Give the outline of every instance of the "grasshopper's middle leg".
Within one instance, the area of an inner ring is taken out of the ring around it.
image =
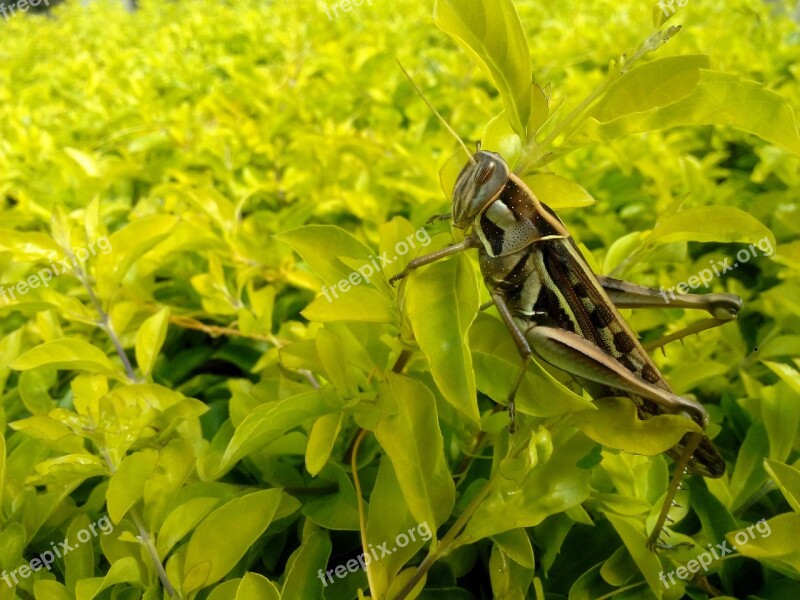
[[[532,356],[532,351],[523,331],[519,327],[514,319],[513,315],[507,305],[502,290],[498,288],[494,288],[491,292],[491,296],[502,320],[510,332],[520,354],[522,359],[522,363],[515,378],[507,398],[507,404],[509,415],[509,432],[513,433],[516,429],[515,418],[516,413],[515,406],[515,398],[518,390],[523,380]]]

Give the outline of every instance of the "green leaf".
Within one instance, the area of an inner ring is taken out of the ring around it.
[[[208,478],[217,478],[226,472],[243,457],[267,445],[287,432],[312,418],[338,411],[336,404],[322,391],[316,390],[259,406],[249,414],[236,430],[222,457],[212,453],[206,457],[205,473]]]
[[[123,460],[110,480],[106,494],[108,513],[114,523],[119,523],[128,511],[143,496],[145,484],[155,468],[158,458],[158,453],[153,450],[143,450],[128,456]]]
[[[800,548],[797,541],[797,533],[800,529],[800,513],[785,513],[763,521],[759,521],[760,530],[744,531],[744,535],[736,536],[743,531],[727,533],[726,539],[735,546],[739,554],[760,560],[768,559],[768,563],[773,563],[777,566],[789,570],[795,579],[800,576]]]
[[[106,300],[110,299],[132,266],[147,253],[168,237],[178,224],[178,219],[171,215],[153,215],[133,221],[107,238],[110,251],[98,255],[95,264],[95,271],[98,275],[97,279],[96,290],[99,296]]]
[[[38,415],[42,416],[47,414],[56,406],[49,394],[49,390],[56,382],[55,372],[47,369],[32,369],[21,373],[19,379],[19,392],[25,406],[33,415]]]
[[[64,455],[43,461],[37,464],[35,468],[36,473],[31,475],[26,479],[26,483],[33,485],[42,485],[51,484],[56,482],[64,484],[77,485],[92,477],[107,475],[105,464],[96,456],[84,452],[82,453]]]
[[[389,457],[385,455],[381,457],[375,484],[370,498],[368,514],[366,536],[368,543],[377,548],[388,540],[394,540],[399,532],[404,532],[415,525],[414,519],[409,511],[399,482]],[[397,551],[370,564],[371,582],[374,586],[371,590],[374,597],[381,597],[381,592],[386,590],[406,563],[413,557],[422,545],[423,535],[416,535],[416,542],[410,542],[405,548],[397,548]],[[428,533],[431,538],[435,533],[435,529],[419,523],[418,527],[424,527],[421,533]]]
[[[529,537],[525,529],[519,528],[494,535],[491,539],[501,548],[506,555],[520,565],[528,569],[534,569],[534,554],[532,545]]]
[[[194,473],[197,460],[194,449],[185,439],[172,439],[167,445],[160,449],[158,462],[154,470],[144,487],[144,516],[148,524],[155,529],[161,524],[165,514],[189,476]]]
[[[259,574],[248,572],[243,577],[237,591],[235,600],[280,600],[280,593],[277,587],[271,581]]]
[[[492,151],[499,153],[504,159],[509,166],[515,165],[521,152],[522,146],[522,141],[519,135],[513,131],[510,124],[505,111],[502,111],[490,120],[484,129],[481,140],[481,149]]]
[[[526,35],[513,2],[509,0],[465,0],[458,2],[451,0],[437,0],[434,6],[434,22],[439,27],[470,53],[494,83],[499,92],[513,129],[522,139],[527,139],[526,126],[530,117],[532,103],[531,82],[531,64]]]
[[[137,364],[145,376],[149,376],[151,373],[156,360],[165,340],[169,324],[170,308],[164,308],[154,315],[144,321],[137,332],[135,350]]]
[[[6,477],[6,462],[7,458],[6,445],[6,438],[4,433],[0,432],[0,505],[2,505],[5,493]]]
[[[760,393],[761,397],[761,411],[763,422],[768,434],[770,449],[770,458],[777,461],[784,461],[788,459],[793,448],[800,424],[800,396],[782,382],[777,385],[763,388]]]
[[[111,376],[118,376],[113,365],[105,354],[96,347],[81,339],[71,338],[63,338],[36,346],[19,357],[10,365],[13,369],[24,371],[45,366],[55,369],[72,370],[83,370],[107,374]]]
[[[183,591],[187,594],[217,581],[229,572],[270,524],[281,500],[282,492],[276,488],[251,493],[229,501],[206,517],[196,529],[188,544],[184,566]]]
[[[731,478],[729,487],[733,500],[730,509],[735,511],[756,492],[766,479],[767,475],[763,467],[763,459],[769,455],[769,441],[764,425],[760,423],[755,423],[748,430],[744,441],[741,446]]]
[[[433,528],[444,522],[449,516],[455,500],[455,487],[445,460],[443,440],[439,426],[434,396],[424,384],[404,376],[388,373],[388,381],[381,386],[380,396],[388,408],[379,417],[375,432],[379,442],[389,457],[410,511],[418,523],[426,523]]]
[[[478,284],[474,269],[466,256],[462,253],[448,260],[437,262],[417,272],[408,281],[405,294],[408,315],[417,341],[429,360],[433,377],[446,400],[462,414],[476,423],[480,420],[476,400],[475,376],[466,334],[478,311],[479,303]]]
[[[800,135],[794,110],[790,102],[775,92],[756,82],[744,80],[735,75],[700,68],[700,77],[694,90],[683,98],[666,106],[629,114],[604,122],[596,118],[588,119],[586,132],[590,138],[605,141],[624,135],[685,125],[728,125],[756,135],[769,142],[785,148],[796,155],[800,155]]]
[[[87,153],[75,148],[65,147],[64,152],[78,164],[89,177],[96,178],[101,177],[101,169],[96,159]]]
[[[334,444],[339,433],[344,419],[344,413],[332,413],[322,416],[314,423],[309,434],[305,458],[307,471],[314,477],[318,474],[329,460]]]
[[[375,252],[367,246],[340,227],[328,225],[309,225],[275,235],[275,239],[290,245],[303,259],[313,271],[317,273],[327,285],[331,286],[349,277],[353,270],[338,258],[343,257],[358,259],[360,264],[366,264]]]
[[[301,546],[290,556],[285,570],[286,576],[281,593],[281,599],[294,599],[323,600],[323,584],[318,575],[319,570],[325,571],[328,559],[331,553],[331,544],[328,533],[310,522],[304,528]]]
[[[657,598],[661,598],[663,590],[662,584],[659,578],[659,574],[662,570],[661,564],[656,554],[647,549],[647,538],[639,521],[633,518],[620,516],[606,511],[605,515],[621,538],[631,556],[646,580],[650,588]]]
[[[795,394],[800,395],[800,372],[788,365],[769,361],[762,361],[764,365],[765,365],[779,377]]]
[[[788,465],[769,459],[765,459],[764,463],[764,467],[768,474],[778,486],[789,504],[796,512],[800,512],[800,470]]]
[[[191,499],[179,506],[168,515],[158,533],[156,549],[162,560],[166,557],[170,550],[200,522],[220,501],[216,498],[200,497]]]
[[[391,323],[397,319],[397,313],[390,300],[386,295],[368,287],[359,286],[350,288],[347,292],[341,292],[326,287],[328,297],[324,294],[317,297],[302,310],[301,314],[310,321],[327,323],[325,322],[350,321],[376,323]]]
[[[84,443],[83,438],[73,433],[72,429],[62,422],[54,418],[42,416],[35,416],[10,423],[9,427],[15,430],[20,431],[42,442],[44,446],[63,452],[74,453],[81,453],[84,449]]]
[[[281,600],[279,589],[271,581],[259,574],[248,572],[240,579],[234,579],[226,581],[218,585],[208,596],[207,600]]]
[[[0,229],[0,250],[9,251],[13,259],[20,262],[31,261],[40,261],[49,262],[64,258],[64,251],[55,240],[47,234],[36,232],[25,232],[8,229]]]
[[[93,600],[99,596],[103,591],[117,584],[126,583],[137,584],[142,587],[142,576],[139,570],[139,562],[133,557],[124,557],[113,563],[104,577],[82,579],[78,581],[75,590],[75,596],[76,600]]]
[[[578,183],[552,173],[543,173],[524,177],[523,180],[539,200],[554,210],[590,206],[595,203],[595,199]]]
[[[701,77],[701,69],[708,68],[710,63],[708,55],[681,55],[654,59],[638,66],[625,74],[612,84],[590,113],[600,122],[608,122],[620,117],[634,113],[639,113],[666,106],[686,97],[696,89]]]
[[[74,596],[70,594],[64,585],[56,581],[40,579],[33,584],[34,594],[36,600],[74,600]]]
[[[322,472],[318,478],[322,481],[333,485],[338,489],[334,492],[320,497],[309,498],[302,508],[303,514],[316,524],[329,530],[344,530],[357,531],[359,527],[359,517],[356,492],[352,482],[342,466],[331,462]]]
[[[82,531],[87,530],[90,523],[87,515],[81,513],[70,522],[65,539],[70,547],[77,543],[73,550],[63,555],[65,574],[64,578],[67,588],[75,592],[77,597],[80,589],[76,586],[94,575],[94,554],[92,537],[85,543],[78,543],[78,536]],[[90,587],[85,596],[91,598],[96,591],[96,585]]]
[[[346,398],[353,396],[354,392],[349,372],[346,351],[341,341],[336,335],[329,331],[322,329],[317,333],[316,340],[317,352],[326,374],[327,378],[334,386],[339,395]]]
[[[709,206],[692,208],[665,214],[660,216],[654,228],[646,239],[648,243],[664,244],[682,241],[715,242],[731,242],[754,243],[766,237],[774,247],[775,239],[771,231],[751,215],[737,208],[728,206]],[[730,260],[731,267],[737,261]]]
[[[551,459],[544,464],[540,464],[526,475],[521,485],[514,484],[514,490],[512,494],[501,486],[495,485],[487,498],[479,507],[465,529],[460,539],[469,540],[471,544],[482,538],[518,528],[536,526],[550,516],[564,511],[583,502],[589,495],[591,470],[579,468],[578,463],[596,444],[582,434],[578,432],[565,443],[555,449]]]
[[[629,398],[609,397],[596,400],[597,411],[583,411],[569,416],[568,422],[582,430],[588,437],[605,446],[622,450],[626,452],[651,456],[662,453],[677,444],[687,431],[702,431],[695,423],[686,417],[675,415],[660,415],[642,420],[638,418],[636,406]]]

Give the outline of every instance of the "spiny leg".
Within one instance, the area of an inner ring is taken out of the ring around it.
[[[657,404],[670,413],[684,415],[705,429],[709,417],[702,405],[692,400],[678,396],[639,379],[614,358],[604,353],[588,341],[574,333],[550,327],[536,326],[528,331],[527,338],[535,352],[547,362],[572,374],[620,390],[630,392]],[[652,549],[657,542],[687,466],[698,446],[704,438],[704,432],[690,432],[684,436],[685,444],[679,458],[656,525],[648,540],[648,546]]]
[[[677,463],[658,518],[656,524],[647,541],[647,545],[650,550],[654,550],[658,544],[660,535],[664,527],[669,511],[671,508],[690,460],[693,454],[703,437],[703,434],[693,432],[686,435],[688,440],[681,456]]]
[[[393,285],[397,281],[406,277],[414,270],[434,262],[470,248],[477,247],[480,243],[479,238],[472,233],[464,238],[461,242],[449,246],[442,249],[411,260],[401,272],[393,276],[389,279],[389,283]]]
[[[516,410],[515,409],[515,398],[518,390],[523,380],[532,356],[532,351],[524,333],[516,323],[512,314],[506,303],[502,292],[498,287],[492,290],[491,295],[499,313],[504,323],[510,332],[520,354],[522,358],[522,362],[513,383],[507,398],[507,404],[509,415],[509,432],[513,434],[516,428],[515,421]]]
[[[448,221],[452,219],[451,213],[446,213],[444,214],[440,214],[431,216],[426,222],[426,224],[430,224],[434,223],[438,221]]]
[[[649,351],[681,338],[722,325],[735,319],[743,304],[741,298],[733,294],[723,293],[701,294],[670,294],[671,298],[667,298],[667,291],[638,285],[626,281],[598,275],[598,281],[617,308],[665,308],[672,306],[680,308],[707,310],[711,317],[644,345],[645,349]]]
[[[678,414],[685,412],[690,415],[692,420],[703,428],[707,425],[708,415],[700,403],[688,398],[684,398],[649,383],[639,378],[616,359],[579,335],[563,329],[546,326],[534,326],[527,331],[526,338],[534,352],[548,363],[568,373],[624,392],[628,392],[649,400],[662,407],[667,413]]]

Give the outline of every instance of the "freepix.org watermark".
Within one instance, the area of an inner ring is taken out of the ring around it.
[[[69,258],[52,262],[50,267],[43,269],[36,273],[8,288],[4,285],[0,285],[0,297],[3,305],[17,300],[17,295],[22,296],[28,293],[31,289],[35,289],[41,286],[48,287],[54,275],[59,276],[77,267],[79,263],[84,263],[89,257],[97,255],[95,244],[105,255],[112,251],[112,246],[107,236],[102,236],[89,244],[88,248],[79,248],[71,258],[71,264]]]
[[[668,588],[676,583],[675,576],[682,580],[686,580],[692,575],[699,572],[701,566],[705,573],[714,560],[721,560],[726,554],[731,554],[737,550],[737,545],[729,546],[726,540],[714,546],[708,543],[708,550],[700,554],[694,559],[687,562],[685,566],[681,566],[665,574],[663,571],[659,574],[659,578],[664,586]],[[755,539],[754,529],[760,533],[762,538],[768,537],[771,533],[771,527],[763,517],[762,519],[735,534],[734,539],[740,547]]]
[[[676,4],[678,8],[679,7],[683,7],[688,4],[688,0],[659,0],[658,6],[663,11],[664,15],[668,17],[674,15],[677,11]]]
[[[422,541],[429,541],[432,537],[432,532],[427,523],[423,522],[415,527],[409,528],[407,532],[398,534],[395,539],[395,546],[388,548],[390,541],[378,545],[377,549],[370,543],[368,552],[364,552],[357,557],[324,572],[319,568],[318,576],[326,588],[329,583],[334,583],[333,574],[340,579],[344,578],[350,573],[354,573],[360,569],[364,569],[374,561],[376,562],[398,550],[405,547],[412,541],[417,541],[417,534]],[[379,557],[377,550],[381,553]]]
[[[334,3],[330,6],[324,3],[322,5],[322,9],[326,14],[330,20],[339,16],[338,10],[342,10],[344,12],[349,12],[354,7],[358,7],[364,4],[372,5],[372,0],[342,0],[337,3]],[[332,17],[331,10],[334,12]]]
[[[672,301],[676,299],[675,290],[680,294],[686,294],[690,289],[695,289],[701,286],[707,287],[715,276],[719,277],[745,263],[752,257],[756,257],[756,247],[767,257],[771,256],[774,250],[770,241],[766,237],[759,240],[755,244],[750,244],[748,248],[743,248],[737,252],[736,257],[739,260],[731,265],[729,258],[717,262],[709,261],[711,269],[707,268],[672,287],[667,289],[659,288],[664,301],[668,304],[670,300],[667,296],[668,292]]]
[[[342,293],[349,291],[351,286],[355,287],[364,282],[369,283],[372,276],[376,273],[381,271],[383,267],[392,263],[400,256],[404,255],[416,247],[415,240],[425,247],[432,241],[426,229],[419,229],[404,240],[399,241],[395,246],[396,255],[390,258],[387,251],[375,257],[369,255],[369,261],[350,274],[348,278],[343,279],[329,288],[325,285],[320,289],[329,303],[338,298],[337,288]],[[329,293],[333,294],[333,298]]]
[[[108,516],[103,516],[95,523],[90,523],[87,529],[81,529],[76,535],[77,541],[70,544],[69,539],[65,538],[62,542],[50,542],[52,549],[42,552],[39,556],[32,559],[26,564],[20,566],[9,573],[4,570],[0,576],[10,589],[19,584],[19,577],[26,579],[34,572],[45,568],[49,571],[57,558],[62,558],[75,549],[79,547],[81,543],[88,543],[92,537],[97,537],[98,531],[107,536],[115,529]]]
[[[11,17],[15,16],[17,10],[21,12],[27,12],[30,7],[37,7],[43,3],[49,7],[49,0],[18,0],[17,2],[0,5],[0,15],[1,13],[7,22]]]

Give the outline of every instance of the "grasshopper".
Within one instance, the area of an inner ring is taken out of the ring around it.
[[[627,396],[635,403],[639,418],[645,419],[662,414],[684,415],[705,430],[709,414],[699,402],[675,394],[619,312],[618,308],[663,308],[668,305],[659,290],[595,274],[559,217],[535,195],[499,154],[479,149],[473,155],[424,96],[425,102],[456,138],[469,158],[454,185],[451,216],[453,226],[467,231],[463,241],[411,260],[404,270],[389,280],[393,284],[421,267],[469,249],[478,248],[481,273],[497,311],[512,336],[521,357],[521,365],[508,394],[509,430],[514,432],[515,414],[514,399],[533,355],[576,378],[594,397]],[[655,548],[685,471],[716,479],[725,473],[725,463],[705,433],[689,432],[666,453],[677,462],[658,520],[648,539],[648,547]],[[734,294],[716,293],[703,295],[684,294],[671,301],[671,306],[706,310],[712,317],[701,327],[690,327],[680,333],[692,333],[731,321],[742,308],[742,300]]]

